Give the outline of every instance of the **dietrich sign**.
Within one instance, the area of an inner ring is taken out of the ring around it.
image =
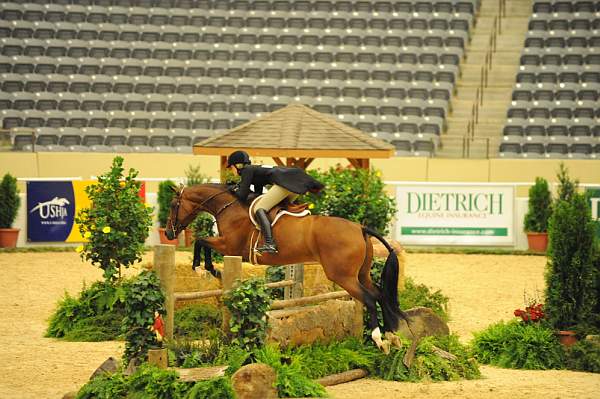
[[[413,184],[397,186],[397,236],[403,244],[424,245],[514,245],[514,189],[510,186],[455,184],[450,185]]]

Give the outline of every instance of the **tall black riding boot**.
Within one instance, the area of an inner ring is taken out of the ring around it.
[[[258,209],[255,213],[256,218],[259,224],[264,237],[265,243],[261,246],[257,248],[257,251],[261,253],[278,253],[277,247],[272,235],[271,223],[268,216],[267,212],[263,209]]]

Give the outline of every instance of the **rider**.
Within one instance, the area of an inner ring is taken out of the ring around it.
[[[265,244],[256,250],[260,252],[277,253],[277,247],[272,235],[271,224],[268,214],[269,210],[287,197],[291,203],[299,195],[308,192],[318,192],[325,186],[301,169],[293,167],[279,167],[259,165],[252,165],[249,155],[244,151],[239,150],[230,154],[228,158],[227,167],[232,167],[241,178],[240,183],[233,193],[241,200],[246,201],[250,193],[262,194],[265,185],[272,185],[265,195],[260,198],[256,204],[254,213],[265,238]],[[254,185],[254,191],[250,190],[250,185]]]

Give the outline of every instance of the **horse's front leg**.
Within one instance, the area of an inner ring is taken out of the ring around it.
[[[224,237],[217,236],[219,237],[210,237],[202,238],[201,241],[203,245],[218,252],[225,255],[227,247]]]

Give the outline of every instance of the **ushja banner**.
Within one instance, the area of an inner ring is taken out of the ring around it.
[[[90,201],[85,191],[86,187],[97,182],[91,181],[30,181],[26,182],[27,192],[27,241],[32,242],[82,242],[87,241],[80,234],[78,225],[75,221],[75,217],[81,209],[90,207]],[[141,200],[145,202],[145,185],[142,181],[139,193]]]
[[[397,203],[398,207],[396,228],[399,239],[403,244],[411,245],[514,245],[514,188],[510,186],[455,184],[442,185],[434,184],[411,184],[397,186]]]

